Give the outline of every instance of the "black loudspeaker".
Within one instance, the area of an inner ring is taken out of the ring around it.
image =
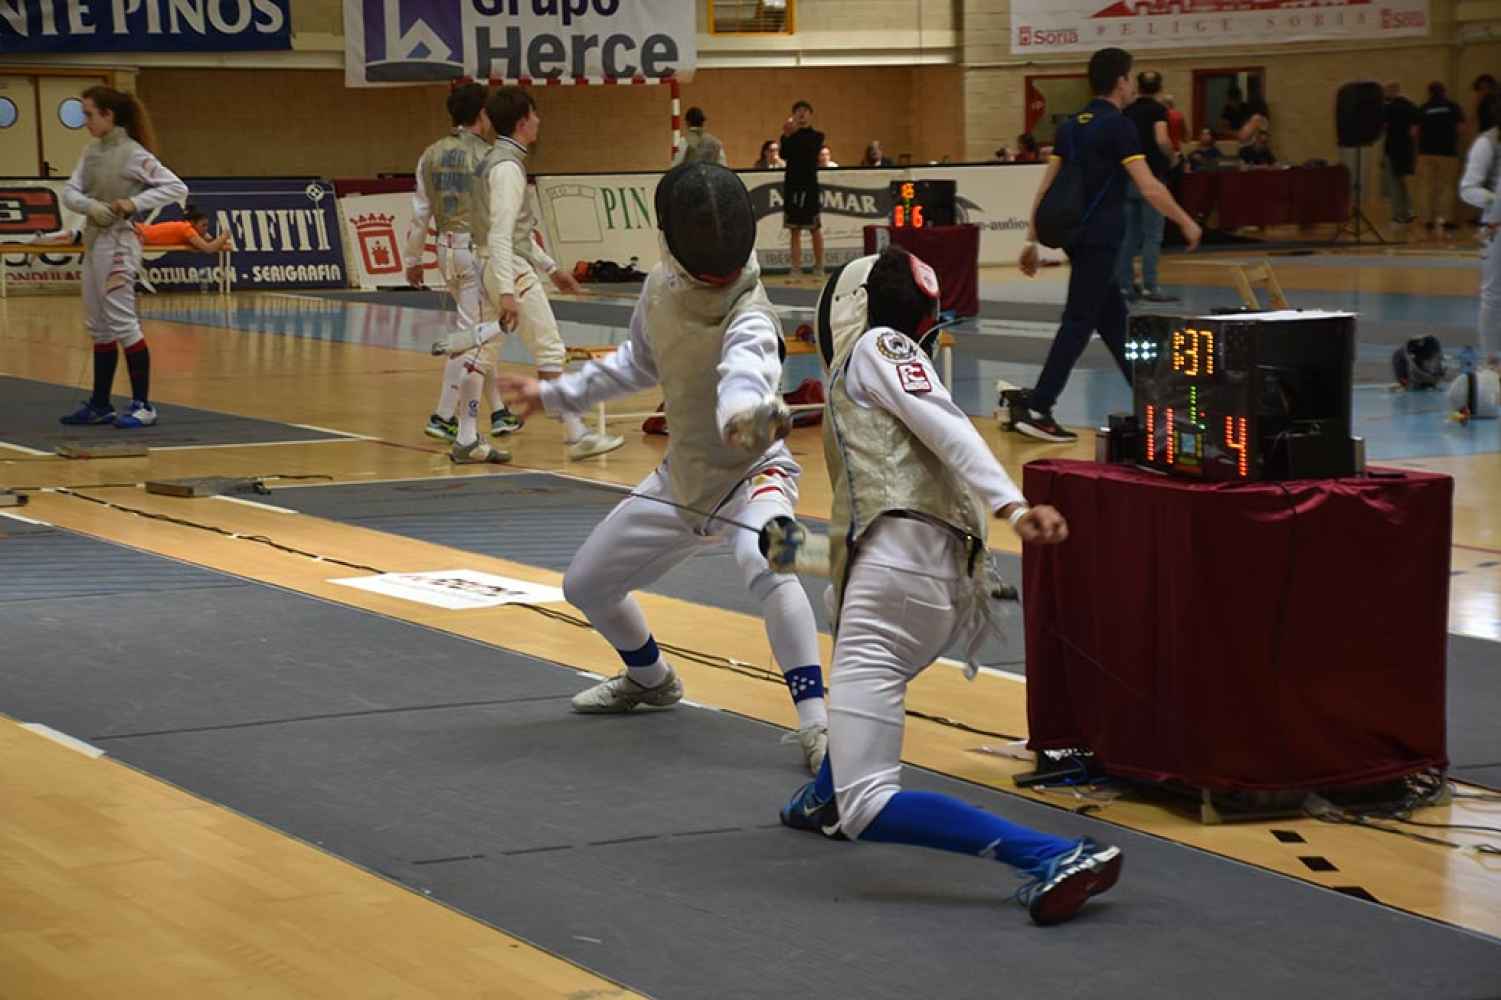
[[[1372,144],[1381,136],[1384,122],[1384,90],[1380,83],[1368,81],[1343,84],[1337,92],[1336,111],[1336,123],[1339,147],[1360,147]]]

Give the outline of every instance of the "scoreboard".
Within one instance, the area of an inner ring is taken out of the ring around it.
[[[1289,310],[1269,313],[1243,313],[1201,317],[1133,316],[1124,350],[1133,371],[1134,410],[1139,430],[1137,461],[1149,467],[1209,481],[1253,481],[1344,476],[1355,473],[1355,448],[1351,433],[1351,395],[1355,339],[1354,314]]]

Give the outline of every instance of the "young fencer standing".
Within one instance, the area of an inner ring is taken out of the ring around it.
[[[131,223],[134,217],[187,198],[187,186],[152,153],[155,142],[147,113],[135,96],[97,85],[82,92],[86,128],[95,140],[88,145],[63,190],[62,201],[67,208],[86,217],[82,291],[86,327],[93,342],[94,378],[92,397],[60,421],[69,425],[111,424],[131,430],[156,424],[157,412],[150,404],[150,355],[136,310],[135,284],[142,258],[142,238]],[[132,394],[130,409],[117,415],[110,398],[121,349],[125,354]]]
[[[417,164],[412,205],[413,221],[406,235],[406,277],[413,287],[423,287],[422,260],[429,224],[435,229],[438,269],[457,308],[457,329],[470,330],[481,323],[481,283],[471,237],[473,211],[471,197],[475,174],[496,138],[487,116],[483,114],[487,93],[485,85],[471,82],[454,87],[445,102],[453,128],[424,151]],[[452,442],[458,433],[456,416],[461,383],[466,373],[465,355],[447,359],[438,405],[423,431],[435,439]],[[509,434],[520,429],[520,422],[505,409],[492,382],[491,435]]]
[[[539,132],[541,120],[532,97],[522,87],[504,86],[490,93],[484,112],[498,138],[476,171],[472,197],[472,236],[481,274],[486,319],[498,320],[455,332],[434,345],[435,352],[465,356],[466,376],[461,380],[459,424],[450,457],[456,463],[506,462],[511,455],[477,441],[478,403],[486,381],[495,375],[501,339],[497,331],[516,330],[532,355],[540,381],[555,380],[562,372],[567,352],[539,275],[547,275],[561,292],[578,293],[581,287],[571,273],[559,268],[532,238],[538,222],[527,203],[526,157]],[[561,414],[569,459],[580,460],[614,451],[624,443],[622,437],[588,430],[578,412]]]
[[[800,468],[783,442],[791,417],[780,397],[781,343],[778,319],[762,285],[754,251],[755,219],[749,195],[736,174],[716,164],[694,163],[675,167],[659,182],[655,197],[663,259],[650,273],[632,315],[629,338],[613,355],[549,383],[502,375],[501,384],[519,412],[579,413],[607,399],[661,385],[671,434],[665,461],[598,525],[575,556],[564,578],[565,595],[618,651],[626,670],[573,698],[574,710],[586,713],[626,712],[637,706],[670,707],[683,697],[683,685],[659,652],[633,591],[647,585],[710,542],[729,542],[749,590],[760,600],[771,647],[795,701],[805,762],[816,772],[827,744],[827,720],[815,620],[802,587],[793,577],[772,573],[758,548],[758,535],[729,525],[731,520],[756,526],[794,512]]]
[[[815,780],[800,788],[780,814],[785,825],[857,840],[917,845],[1003,861],[1029,879],[1017,895],[1040,925],[1066,921],[1092,896],[1113,886],[1122,864],[1120,849],[1033,831],[944,794],[901,790],[900,779],[906,686],[956,640],[969,641],[970,659],[989,623],[988,520],[1004,518],[1026,543],[1057,544],[1068,537],[1065,519],[1052,507],[1029,505],[940,381],[921,340],[930,333],[938,314],[939,288],[933,269],[903,250],[893,249],[851,262],[828,280],[818,305],[815,328],[826,371],[825,448],[834,497],[827,558],[836,612],[828,756]],[[795,521],[774,521],[761,530],[770,565],[789,573],[802,546],[814,559],[813,547]]]

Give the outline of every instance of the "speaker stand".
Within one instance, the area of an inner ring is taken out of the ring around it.
[[[1355,146],[1355,169],[1353,179],[1353,190],[1351,211],[1349,218],[1335,234],[1332,242],[1338,243],[1340,238],[1348,233],[1357,245],[1364,242],[1362,223],[1379,244],[1384,245],[1388,242],[1377,227],[1369,218],[1363,210],[1363,147]]]

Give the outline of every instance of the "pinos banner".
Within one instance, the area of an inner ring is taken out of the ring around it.
[[[541,83],[550,80],[656,80],[668,77],[691,79],[696,60],[696,4],[683,0],[343,0],[347,87],[418,84],[469,76],[481,79],[526,80]]]
[[[1087,52],[1114,45],[1128,50],[1388,38],[1428,35],[1431,23],[1430,0],[1112,0],[1012,0],[1011,51],[1016,54]]]

